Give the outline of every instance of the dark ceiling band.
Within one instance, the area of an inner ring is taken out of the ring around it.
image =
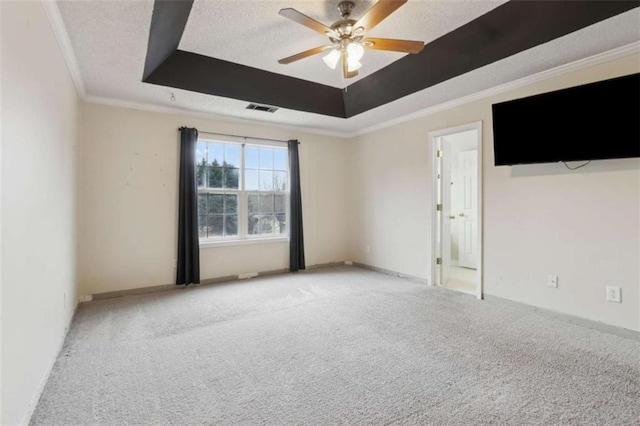
[[[155,1],[153,11],[150,29],[147,52],[143,77],[143,81],[174,52],[177,50],[185,28],[193,4],[193,0],[183,0],[179,1]]]
[[[343,118],[351,117],[552,40],[640,6],[639,0],[510,1],[430,43],[419,54],[408,55],[349,86],[345,90],[176,49],[188,18],[187,5],[190,11],[192,1],[174,1],[156,0],[153,13],[144,82],[207,94],[277,106],[284,108]],[[171,53],[156,67],[151,66],[173,48]],[[168,16],[167,10],[173,6],[181,12]],[[170,35],[160,33],[163,26],[171,29]],[[180,3],[176,6],[161,5]],[[147,75],[148,68],[154,69]]]
[[[177,50],[170,56],[150,75],[144,81],[149,83],[202,93],[252,102],[278,106],[284,108],[345,118],[343,93],[340,89],[304,80],[193,53]]]
[[[351,117],[471,71],[568,34],[603,20],[640,6],[639,1],[510,1],[482,16],[426,45],[419,54],[406,56],[369,76],[360,80],[349,86],[345,99],[346,116]]]

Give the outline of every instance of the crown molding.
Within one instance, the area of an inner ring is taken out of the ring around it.
[[[569,73],[601,64],[627,56],[640,53],[640,41],[623,46],[528,76],[469,95],[458,98],[433,106],[353,132],[339,132],[320,129],[278,124],[256,120],[245,119],[193,110],[149,104],[95,96],[83,96],[82,100],[89,103],[146,111],[180,115],[209,119],[215,119],[246,124],[261,125],[274,128],[291,130],[345,139],[349,139],[437,113],[486,98],[550,79]]]
[[[56,0],[40,0],[56,38],[78,95],[82,100],[86,95],[85,87],[77,60],[62,18]]]
[[[423,117],[496,95],[557,77],[569,73],[618,59],[627,56],[640,53],[640,41],[630,44],[553,68],[510,82],[433,106],[415,112],[395,119],[390,120],[350,133],[347,137],[352,138],[399,124]]]
[[[294,131],[333,137],[345,139],[351,137],[347,133],[331,131],[328,130],[298,126],[287,125],[251,119],[246,119],[194,110],[143,103],[103,97],[91,96],[86,96],[81,99],[85,102],[95,104],[143,111],[169,114],[223,121],[256,126],[257,125],[267,127]]]
[[[640,41],[639,41],[547,70],[516,80],[430,107],[353,132],[339,132],[320,129],[278,124],[256,120],[244,119],[228,116],[186,109],[93,96],[83,96],[82,100],[89,103],[146,111],[172,114],[210,119],[215,119],[246,124],[261,125],[274,128],[291,130],[345,139],[349,139],[379,130],[440,112],[496,95],[550,79],[569,73],[594,66],[634,54],[640,53]]]
[[[85,102],[109,106],[210,119],[215,119],[245,124],[250,124],[346,139],[352,138],[460,106],[499,94],[557,77],[569,73],[604,63],[634,54],[640,53],[640,41],[623,46],[547,70],[510,82],[433,106],[353,132],[342,132],[299,126],[278,124],[256,120],[244,119],[200,111],[101,97],[87,95],[76,57],[72,47],[57,4],[55,0],[40,0],[43,6],[55,35],[78,94],[81,100]]]

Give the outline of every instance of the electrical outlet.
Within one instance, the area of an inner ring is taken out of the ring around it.
[[[558,276],[556,275],[548,275],[548,279],[547,284],[548,287],[557,288],[558,286]]]
[[[368,245],[365,245],[365,253],[370,253],[371,251],[370,245],[366,244]]]
[[[621,291],[620,287],[612,286],[606,286],[606,298],[607,300],[612,302],[621,303]]]

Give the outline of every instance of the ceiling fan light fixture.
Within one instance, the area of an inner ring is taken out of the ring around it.
[[[327,66],[328,66],[332,69],[335,69],[341,57],[340,53],[338,50],[334,49],[322,58],[324,59],[323,60]]]
[[[370,31],[382,21],[409,0],[379,0],[362,16],[356,20],[350,18],[354,5],[354,1],[345,0],[341,1],[338,6],[342,19],[328,26],[292,8],[284,8],[279,11],[280,15],[319,33],[329,37],[330,44],[321,46],[278,60],[279,64],[288,64],[327,51],[329,52],[322,59],[331,69],[335,69],[340,62],[344,80],[358,76],[357,70],[362,67],[361,61],[365,49],[382,50],[416,54],[420,52],[424,46],[424,42],[419,41],[379,38],[365,38],[364,34]]]
[[[347,66],[348,72],[352,72],[356,71],[361,68],[362,64],[356,59],[351,59],[353,58],[348,57],[347,62]]]
[[[358,61],[363,57],[364,53],[364,49],[362,45],[361,44],[353,42],[349,44],[347,48],[347,52],[349,60]]]

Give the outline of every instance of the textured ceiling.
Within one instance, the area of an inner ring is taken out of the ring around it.
[[[213,1],[195,0],[183,37],[179,46],[180,49],[310,81],[342,88],[406,55],[401,53],[382,51],[366,51],[359,74],[356,78],[344,80],[339,69],[332,70],[325,65],[321,54],[286,65],[277,64],[277,60],[318,46],[330,44],[328,38],[279,15],[278,11],[283,8],[292,7],[316,20],[329,26],[340,18],[337,6],[340,0],[320,1]],[[418,40],[427,43],[467,23],[507,1],[426,1],[414,0],[406,3],[365,36]],[[351,17],[356,20],[373,5],[374,1],[357,1]]]
[[[348,119],[336,118],[284,109],[272,114],[245,109],[247,102],[141,83],[154,0],[135,1],[58,1],[59,7],[89,96],[178,108],[224,116],[341,133],[352,133],[445,102],[640,40],[640,14],[638,8],[494,63]],[[180,45],[181,49],[339,87],[345,86],[340,75],[325,66],[320,57],[305,59],[296,64],[286,66],[277,64],[279,58],[322,44],[323,37],[276,14],[281,7],[293,7],[326,24],[336,19],[333,9],[336,2],[316,1],[196,1]],[[372,31],[369,35],[381,37],[419,39],[428,42],[491,10],[503,2],[418,1],[411,0]],[[385,52],[366,52],[361,75],[365,76],[403,56]],[[367,8],[360,4],[353,13],[358,18]],[[170,101],[171,93],[175,93],[175,101]]]

